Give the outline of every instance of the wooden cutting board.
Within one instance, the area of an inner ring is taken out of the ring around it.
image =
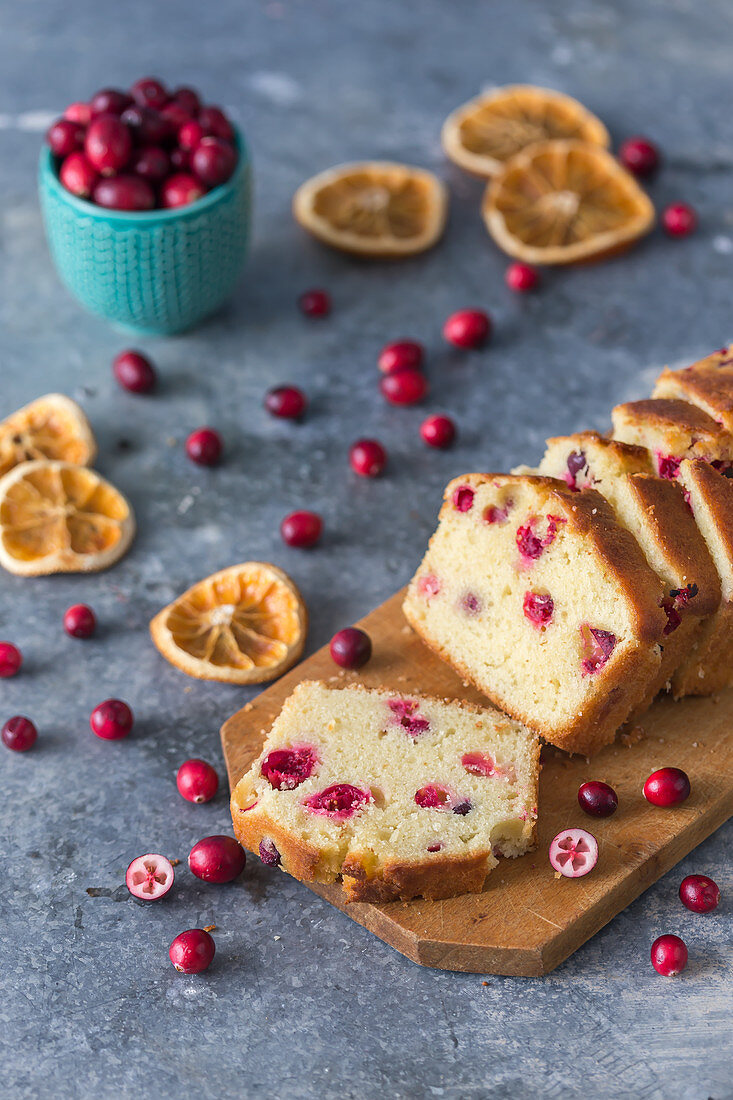
[[[483,892],[440,901],[417,900],[384,904],[344,903],[340,886],[308,885],[316,893],[416,963],[440,969],[509,975],[538,976],[551,971],[733,814],[733,688],[715,698],[657,701],[643,721],[644,738],[632,744],[610,746],[588,763],[584,758],[570,757],[549,746],[544,749],[540,788],[537,850],[521,858],[502,860],[489,876]],[[265,733],[287,697],[299,681],[313,678],[346,683],[357,679],[367,686],[383,686],[401,693],[412,691],[481,703],[486,700],[429,651],[406,624],[401,611],[401,591],[358,623],[373,639],[373,659],[358,673],[345,673],[335,666],[326,646],[296,667],[223,724],[221,736],[231,787],[259,753]],[[588,876],[574,880],[557,878],[547,859],[548,843],[557,832],[568,826],[586,827],[598,837],[600,852],[597,866]],[[668,810],[650,806],[642,796],[642,786],[650,771],[669,765],[680,767],[689,774],[693,793],[682,806]],[[589,778],[610,782],[620,798],[618,811],[606,821],[585,816],[577,804],[577,787]]]

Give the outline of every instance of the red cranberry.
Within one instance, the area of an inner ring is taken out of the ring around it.
[[[134,105],[129,107],[122,113],[121,120],[129,129],[138,144],[143,145],[157,145],[164,144],[173,136],[174,130],[171,124],[162,114],[150,108]]]
[[[598,845],[594,836],[586,830],[577,828],[565,829],[555,836],[549,847],[549,860],[554,869],[565,877],[572,878],[581,877],[589,873],[597,863],[598,855]]]
[[[175,208],[187,205],[201,198],[204,193],[204,189],[198,179],[190,173],[180,172],[169,177],[163,182],[161,190],[161,203],[164,208]]]
[[[378,367],[384,374],[389,374],[406,369],[420,369],[422,365],[424,356],[424,348],[420,343],[410,340],[404,340],[386,344],[378,356]]]
[[[122,388],[134,393],[148,393],[155,389],[157,379],[155,370],[149,359],[139,351],[131,350],[124,350],[116,356],[113,362],[113,369],[114,377]]]
[[[65,157],[72,153],[81,149],[84,143],[85,130],[83,126],[66,118],[62,118],[55,121],[48,130],[46,134],[46,140],[54,156]]]
[[[332,638],[330,644],[330,654],[335,663],[344,668],[355,670],[361,668],[370,660],[372,653],[372,644],[369,635],[361,629],[354,627],[339,630]]]
[[[312,775],[320,761],[317,753],[312,746],[304,745],[295,745],[289,748],[272,750],[263,760],[261,766],[261,774],[275,790],[293,790]]]
[[[618,804],[617,794],[611,786],[601,781],[588,781],[580,786],[577,797],[581,809],[591,816],[602,818],[609,817],[616,811]]]
[[[399,725],[409,737],[416,739],[430,729],[430,721],[419,713],[419,704],[416,700],[396,698],[388,700],[388,705],[392,714],[390,724]]]
[[[527,591],[524,596],[523,611],[525,616],[536,628],[541,629],[548,625],[552,619],[554,611],[554,600],[549,594],[543,594]]]
[[[190,119],[182,125],[178,132],[178,145],[183,149],[190,151],[194,150],[198,146],[205,134],[203,127],[195,119]]]
[[[420,427],[420,433],[424,442],[432,447],[440,449],[448,448],[453,443],[456,433],[454,422],[446,415],[434,415],[427,418]]]
[[[146,211],[153,208],[155,200],[155,195],[149,183],[143,178],[132,175],[121,175],[102,179],[95,185],[93,193],[94,202],[105,208],[127,211]]]
[[[461,758],[461,765],[472,775],[484,777],[492,777],[500,774],[495,760],[488,754],[476,751],[464,753]]]
[[[14,716],[4,724],[1,734],[2,740],[6,747],[12,751],[23,752],[30,750],[37,740],[37,731],[35,726],[30,720],[23,716]]]
[[[280,386],[272,389],[266,394],[264,403],[266,410],[274,416],[286,419],[299,419],[305,411],[307,406],[307,400],[304,393],[295,386]]]
[[[324,289],[312,289],[301,294],[298,300],[299,307],[305,315],[313,318],[326,316],[331,312],[331,300],[329,295]]]
[[[678,805],[689,797],[691,790],[689,778],[685,772],[675,767],[666,767],[653,772],[647,779],[643,788],[644,797],[651,803],[657,806],[664,807]]]
[[[658,973],[664,976],[676,976],[685,969],[688,959],[688,952],[684,942],[680,937],[670,934],[666,934],[657,938],[651,946],[651,961],[654,968]]]
[[[444,338],[450,343],[459,348],[472,349],[478,348],[484,345],[490,337],[492,329],[491,319],[486,312],[478,310],[461,310],[451,315],[446,321],[443,328]]]
[[[102,175],[113,175],[123,169],[130,159],[132,148],[132,140],[128,128],[117,116],[110,114],[103,114],[94,119],[87,130],[84,145],[84,150],[89,161]]]
[[[246,856],[242,847],[233,837],[226,835],[216,835],[203,838],[191,849],[188,859],[188,865],[191,872],[203,881],[219,884],[231,882],[240,875],[245,866]]]
[[[11,643],[3,641],[0,644],[0,678],[9,678],[15,676],[21,667],[22,661],[22,655],[19,649]]]
[[[697,226],[697,216],[695,211],[690,205],[683,203],[675,203],[666,207],[662,214],[662,225],[669,236],[678,237],[685,237],[694,232]]]
[[[508,287],[515,292],[522,293],[530,292],[538,287],[540,280],[540,276],[538,270],[527,263],[516,262],[509,265],[505,273],[505,280]]]
[[[129,706],[119,699],[109,699],[97,706],[92,712],[90,719],[90,725],[92,732],[102,739],[109,740],[119,740],[128,736],[133,726],[133,715]]]
[[[493,505],[489,506],[484,510],[483,517],[484,521],[490,525],[497,524],[503,524],[507,521],[509,512],[513,506],[513,501],[507,501],[504,508]]]
[[[196,115],[201,106],[200,99],[196,91],[189,87],[183,86],[174,90],[171,97],[173,101],[177,103],[190,115]]]
[[[316,814],[330,817],[339,820],[344,820],[352,816],[365,806],[373,801],[373,797],[369,789],[364,790],[347,783],[337,783],[308,797],[303,804],[305,808]]]
[[[72,637],[86,639],[94,634],[96,627],[96,618],[93,611],[88,605],[78,604],[68,608],[63,617],[63,625],[66,633]]]
[[[589,628],[586,634],[581,626],[581,632],[589,655],[582,660],[581,665],[582,675],[594,674],[602,669],[608,661],[617,643],[617,637],[611,632],[595,628]]]
[[[190,112],[186,111],[180,103],[173,101],[169,101],[159,112],[160,116],[168,126],[171,135],[177,135],[183,125],[189,122],[191,117]]]
[[[322,518],[316,513],[305,510],[292,512],[284,518],[280,527],[281,536],[286,544],[292,547],[306,548],[314,545],[320,540],[323,528]]]
[[[216,431],[208,427],[204,427],[192,432],[187,439],[185,447],[188,457],[197,464],[207,466],[214,466],[220,461],[222,450],[222,439]]]
[[[273,841],[269,838],[264,838],[259,844],[259,855],[263,864],[267,866],[278,866],[281,862],[281,855]]]
[[[128,867],[125,880],[128,890],[132,895],[140,900],[149,901],[158,900],[167,895],[173,885],[175,874],[173,866],[167,858],[155,853],[148,853],[133,860]]]
[[[88,126],[92,116],[90,105],[83,102],[76,102],[69,105],[64,112],[64,118],[65,118],[84,127]]]
[[[378,441],[369,439],[362,439],[352,445],[349,452],[349,459],[352,470],[360,476],[373,478],[382,473],[387,461],[387,454],[384,448]]]
[[[169,948],[169,955],[171,962],[177,971],[187,974],[195,974],[205,971],[210,965],[215,955],[215,944],[211,935],[202,929],[190,929],[180,934],[174,939]]]
[[[660,159],[658,150],[654,144],[646,138],[641,136],[634,136],[625,140],[620,147],[618,156],[620,161],[627,170],[636,176],[644,178],[653,175],[659,167]]]
[[[130,94],[137,104],[160,110],[168,101],[169,95],[163,84],[155,78],[142,78],[134,83],[130,89]]]
[[[411,405],[419,402],[425,397],[428,391],[428,384],[423,374],[415,369],[405,369],[384,376],[380,381],[380,391],[389,403],[396,405]]]
[[[133,171],[138,175],[152,183],[158,183],[169,174],[171,166],[170,159],[164,149],[158,146],[147,146],[134,156],[131,166]]]
[[[468,511],[472,508],[475,494],[473,489],[467,486],[460,486],[454,490],[452,497],[452,503],[454,508],[458,511],[464,513]]]
[[[233,174],[237,161],[236,153],[231,144],[216,137],[205,137],[195,148],[191,156],[191,167],[194,173],[209,187],[216,187],[226,182]]]
[[[90,102],[90,110],[92,118],[105,114],[120,116],[125,109],[133,102],[130,95],[116,89],[101,89],[95,94]]]
[[[78,197],[86,199],[90,197],[99,178],[98,174],[82,152],[73,152],[64,159],[59,171],[59,178],[63,186],[70,192]]]
[[[172,168],[179,172],[187,170],[189,166],[190,157],[188,151],[177,146],[170,151],[170,162]]]
[[[209,802],[216,794],[218,787],[218,776],[214,768],[208,763],[200,759],[193,758],[184,762],[178,769],[176,780],[178,790],[182,797],[188,801],[199,804]]]
[[[207,134],[229,142],[233,141],[235,135],[233,127],[224,113],[219,107],[213,106],[206,106],[201,108],[198,115],[198,119],[201,125]]]
[[[679,889],[679,896],[684,905],[693,912],[704,913],[714,910],[720,902],[720,890],[715,881],[704,875],[690,875],[683,880]]]

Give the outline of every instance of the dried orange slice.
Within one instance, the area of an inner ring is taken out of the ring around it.
[[[273,680],[293,665],[303,652],[307,627],[307,612],[299,591],[288,575],[273,565],[261,562],[246,562],[220,571],[200,581],[156,615],[150,625],[152,638],[159,651],[171,664],[192,677],[236,684],[255,683]]]
[[[293,210],[296,220],[322,242],[344,251],[378,258],[399,257],[424,251],[436,243],[444,230],[448,200],[446,188],[434,174],[426,170],[392,162],[367,162],[340,165],[318,174],[301,185],[294,197]]]
[[[14,574],[30,576],[64,572],[87,572],[101,570],[113,564],[126,552],[133,538],[135,526],[132,509],[122,494],[93,470],[63,462],[39,460],[17,465],[0,480],[0,564]]]
[[[88,421],[81,408],[72,400],[64,395],[51,393],[39,398],[18,410],[0,422],[0,477],[21,462],[40,459],[58,460],[86,466],[92,464],[97,452],[97,446]]]
[[[530,146],[510,160],[499,175],[487,185],[482,211],[488,231],[499,246],[510,255],[527,262],[543,264],[564,264],[606,256],[624,250],[653,227],[655,218],[653,205],[630,174],[608,153],[599,147],[576,141],[549,141]]]
[[[447,156],[466,171],[482,177],[490,177],[499,173],[504,163],[528,145],[544,140],[575,139],[608,148],[610,141],[609,134],[602,122],[575,99],[557,91],[529,85],[508,85],[482,95],[456,109],[446,120],[442,129],[442,144]]]

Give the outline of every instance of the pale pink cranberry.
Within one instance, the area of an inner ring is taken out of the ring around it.
[[[63,618],[64,629],[69,636],[82,639],[90,638],[94,634],[96,627],[96,618],[92,609],[88,605],[79,604],[70,606],[66,611]]]
[[[307,399],[303,391],[294,386],[286,385],[270,389],[265,397],[264,404],[267,411],[272,415],[280,418],[297,420],[301,418],[307,408]]]
[[[670,455],[663,455],[659,452],[656,452],[658,472],[659,476],[665,479],[673,480],[677,478],[681,461],[681,458]]]
[[[428,382],[420,371],[413,369],[404,369],[384,376],[380,381],[380,390],[385,399],[391,404],[402,406],[412,405],[421,401],[426,395],[428,391]]]
[[[133,102],[130,95],[117,89],[106,88],[99,91],[93,96],[90,102],[90,112],[92,118],[106,114],[118,116]]]
[[[181,148],[190,151],[194,150],[199,144],[205,135],[205,131],[198,121],[194,119],[190,119],[180,127],[178,134],[178,143]]]
[[[189,852],[188,867],[195,876],[204,881],[217,884],[229,883],[239,876],[245,867],[246,857],[244,850],[234,838],[228,835],[215,835],[202,838]]]
[[[540,276],[538,270],[534,267],[526,263],[516,262],[509,265],[505,273],[505,280],[508,287],[512,290],[518,293],[527,293],[537,288],[540,282]]]
[[[578,791],[578,802],[582,810],[591,816],[603,818],[611,816],[616,810],[618,806],[618,796],[612,787],[603,781],[589,781],[582,784]]]
[[[320,762],[318,754],[313,746],[305,745],[298,745],[290,748],[272,750],[263,760],[261,766],[261,774],[275,790],[293,790],[311,776]]]
[[[263,864],[267,866],[279,866],[281,863],[281,855],[273,840],[269,838],[264,838],[259,844],[258,849],[260,858]]]
[[[302,293],[298,300],[298,305],[302,313],[309,317],[314,318],[324,317],[330,313],[331,309],[331,301],[330,296],[324,289],[312,289]]]
[[[83,126],[65,117],[57,120],[51,125],[46,134],[46,140],[54,155],[60,157],[66,157],[72,153],[81,149],[84,144],[85,131]]]
[[[416,738],[430,730],[430,721],[418,712],[419,705],[417,701],[408,699],[389,699],[388,705],[392,715],[390,722],[399,726],[411,737]]]
[[[459,486],[454,491],[451,498],[453,506],[456,510],[462,513],[470,511],[473,505],[475,493],[473,489],[468,486]]]
[[[109,699],[95,707],[90,717],[90,725],[92,732],[102,739],[109,740],[119,740],[128,736],[133,726],[133,714],[128,705],[121,700]]]
[[[554,609],[554,600],[549,594],[543,594],[526,591],[523,602],[523,611],[526,618],[538,629],[544,629],[552,620]]]
[[[697,227],[697,216],[695,211],[690,205],[683,203],[675,203],[666,207],[662,214],[662,223],[667,235],[674,237],[685,237],[693,233]]]
[[[282,521],[280,527],[281,536],[286,544],[292,547],[307,548],[314,546],[320,540],[323,529],[323,522],[321,516],[311,511],[301,510],[290,513]]]
[[[233,141],[235,136],[234,129],[224,112],[218,106],[206,106],[199,109],[198,120],[207,134],[229,142]]]
[[[36,742],[38,736],[36,727],[29,719],[23,716],[14,716],[7,720],[3,726],[0,735],[5,746],[12,751],[23,752],[30,750]]]
[[[164,208],[171,209],[191,204],[203,196],[204,189],[200,181],[193,175],[187,172],[177,172],[166,179],[163,183],[161,189],[161,204]]]
[[[418,594],[427,599],[437,596],[441,590],[441,581],[433,574],[427,574],[422,576],[418,579],[417,586]]]
[[[704,875],[691,875],[682,880],[679,890],[679,896],[684,905],[693,912],[704,913],[714,910],[720,902],[720,890],[715,881]]]
[[[657,148],[648,138],[641,136],[634,136],[625,140],[619,148],[618,157],[623,166],[635,176],[643,178],[653,175],[658,169],[660,162],[660,156]]]
[[[303,804],[306,809],[313,813],[340,821],[348,819],[374,801],[371,791],[367,789],[361,789],[351,784],[345,783],[337,783],[306,798]]]
[[[329,648],[331,656],[335,663],[344,668],[354,670],[361,668],[370,660],[372,653],[372,644],[369,635],[364,631],[355,627],[349,627],[341,630],[332,637]]]
[[[549,856],[550,862],[554,869],[564,876],[570,878],[582,877],[587,874],[595,867],[598,857],[598,845],[594,836],[584,829],[574,828],[563,830],[554,837],[549,848]]]
[[[462,816],[466,816],[472,808],[470,800],[457,795],[446,786],[439,784],[429,784],[417,790],[414,799],[417,805],[426,809],[435,809],[442,812],[450,812]]]
[[[371,478],[379,476],[383,471],[387,461],[387,454],[384,448],[377,440],[367,439],[361,439],[352,445],[349,452],[349,459],[352,470],[358,475]]]
[[[445,449],[451,446],[454,441],[456,434],[455,424],[447,415],[434,415],[427,418],[420,427],[420,433],[423,441],[434,448]]]
[[[147,146],[134,155],[131,165],[133,172],[152,183],[159,183],[170,173],[171,167],[170,159],[165,150],[158,146]]]
[[[692,791],[688,775],[681,769],[674,767],[666,767],[653,772],[647,779],[643,788],[644,797],[651,803],[657,806],[666,807],[677,805],[686,800]]]
[[[443,334],[446,341],[457,347],[467,349],[475,349],[484,345],[490,337],[492,329],[491,318],[484,311],[468,309],[459,311],[451,315],[446,321],[443,328]]]
[[[155,369],[149,358],[139,351],[128,349],[118,354],[113,361],[113,374],[119,385],[130,392],[142,394],[150,393],[155,389],[157,380]]]
[[[657,938],[651,946],[651,961],[655,970],[662,976],[676,976],[684,970],[688,961],[688,950],[683,940],[678,936],[671,934],[666,934]]]
[[[91,108],[88,103],[80,102],[74,102],[67,107],[64,112],[64,118],[65,118],[84,127],[88,126],[91,119]]]
[[[141,106],[147,106],[159,110],[168,102],[169,94],[161,81],[156,78],[146,77],[138,80],[130,87],[130,96]]]
[[[59,178],[63,186],[71,193],[80,198],[89,199],[100,176],[90,163],[82,152],[73,152],[64,159],[59,171]]]
[[[185,448],[189,459],[199,465],[210,466],[217,465],[220,461],[223,447],[220,435],[213,429],[206,427],[195,430],[189,435],[186,441]]]
[[[159,111],[143,106],[134,105],[127,108],[121,115],[121,120],[129,129],[138,145],[163,145],[169,142],[174,134],[174,129],[170,122]]]
[[[202,759],[192,758],[183,763],[178,769],[176,779],[177,788],[182,797],[192,803],[201,804],[211,801],[217,793],[219,781],[217,773],[211,765]]]
[[[95,118],[88,127],[84,144],[84,151],[91,165],[103,175],[112,175],[121,171],[129,161],[132,151],[132,140],[128,128],[116,115],[104,114]]]
[[[589,675],[598,672],[605,666],[614,650],[617,643],[617,637],[611,632],[583,625],[580,629],[586,650],[587,656],[582,659],[581,666],[582,675]]]
[[[196,176],[208,187],[216,187],[226,182],[233,174],[237,161],[237,156],[233,147],[227,142],[215,137],[204,137],[192,152],[190,163],[192,169]]]
[[[483,516],[483,521],[491,525],[496,524],[503,524],[507,522],[509,512],[513,506],[513,502],[508,500],[503,508],[493,505],[487,507],[484,511]]]
[[[412,369],[419,370],[422,366],[424,355],[424,348],[420,343],[410,340],[403,340],[390,343],[384,346],[379,355],[378,360],[379,370],[386,374],[390,374],[406,369]]]
[[[461,764],[469,774],[484,777],[493,777],[496,773],[496,761],[488,754],[477,751],[464,753],[461,758]]]
[[[125,211],[146,211],[153,208],[155,201],[155,195],[149,183],[145,179],[134,175],[125,174],[101,179],[95,185],[93,192],[93,200],[97,205],[110,209]]]
[[[0,678],[9,678],[15,676],[19,670],[22,663],[22,655],[20,650],[14,645],[6,641],[0,641]]]
[[[210,934],[202,929],[190,929],[181,933],[174,939],[169,948],[169,955],[171,962],[177,971],[187,974],[195,974],[205,971],[210,965],[213,960],[215,952],[215,943]]]
[[[174,882],[174,869],[170,861],[164,856],[153,853],[148,853],[133,860],[128,867],[125,880],[128,890],[132,895],[140,900],[151,901],[158,900],[166,895],[170,890]]]
[[[478,596],[472,592],[467,592],[462,598],[460,602],[460,607],[468,616],[473,617],[477,616],[482,611],[482,602]]]
[[[197,114],[201,106],[199,95],[194,89],[186,86],[181,86],[174,90],[171,97],[173,101],[179,104],[189,115],[194,116]]]

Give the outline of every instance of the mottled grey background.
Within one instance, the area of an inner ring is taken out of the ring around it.
[[[1,751],[3,864],[0,935],[0,1091],[11,1097],[230,1097],[411,1098],[632,1097],[696,1100],[731,1097],[730,907],[733,878],[723,828],[548,978],[508,979],[435,972],[416,967],[293,881],[252,861],[236,885],[209,888],[188,874],[184,857],[200,836],[229,829],[226,795],[204,807],[189,806],[175,792],[175,767],[191,753],[214,760],[223,776],[217,728],[249,693],[188,680],[161,660],[147,638],[147,620],[172,596],[207,572],[246,558],[270,558],[294,575],[312,611],[311,651],[407,581],[420,555],[447,478],[467,469],[502,468],[537,458],[545,435],[605,423],[612,403],[644,393],[655,366],[697,356],[731,339],[733,223],[732,7],[727,0],[421,2],[290,0],[116,4],[79,0],[4,0],[0,20],[0,380],[3,414],[53,388],[82,402],[100,440],[99,465],[134,501],[140,531],[131,553],[115,569],[94,578],[0,579],[0,635],[18,642],[27,659],[21,676],[0,686],[2,716],[25,712],[39,724],[39,746],[25,757]],[[129,340],[82,312],[55,279],[42,237],[34,180],[40,134],[50,113],[106,84],[125,84],[148,72],[195,85],[231,109],[252,140],[258,188],[254,243],[246,279],[230,311],[189,336],[143,343],[161,368],[161,392],[149,400],[122,394],[110,378],[110,360]],[[477,210],[482,186],[444,164],[437,137],[443,116],[486,84],[528,80],[574,93],[604,118],[616,140],[640,131],[659,141],[667,163],[651,190],[655,201],[690,200],[701,213],[701,230],[689,241],[669,241],[658,232],[629,256],[605,265],[548,273],[541,295],[518,299],[502,284],[505,261],[484,233]],[[413,261],[371,267],[325,251],[293,225],[288,206],[296,185],[322,167],[355,157],[399,158],[433,167],[451,184],[452,208],[449,230],[437,251]],[[428,345],[431,395],[425,409],[389,410],[376,393],[375,356],[383,341],[414,334]],[[150,908],[131,900],[122,882],[129,859],[151,849],[183,859],[172,895]],[[491,309],[498,332],[487,351],[463,356],[443,348],[439,328],[448,311],[474,303]],[[206,977],[182,977],[170,967],[166,947],[179,930],[215,921],[218,956]],[[119,744],[96,741],[87,727],[91,707],[110,694],[128,699],[138,717],[133,736]],[[277,534],[282,514],[301,505],[323,511],[327,532],[322,546],[311,553],[286,549]],[[261,410],[264,390],[284,380],[301,384],[312,398],[311,414],[301,427],[273,421]],[[727,898],[714,916],[690,915],[675,897],[680,878],[696,870],[718,878]],[[691,965],[679,980],[663,980],[649,966],[649,943],[663,931],[678,931],[690,944]],[[345,454],[354,437],[374,434],[390,449],[390,470],[380,482],[357,481]],[[187,432],[204,422],[221,429],[227,461],[214,472],[192,467],[181,450]],[[460,443],[451,453],[427,452],[417,434],[426,409],[450,411],[460,426]],[[102,624],[96,640],[81,644],[62,634],[61,613],[78,599],[92,603]],[[295,310],[296,295],[311,284],[330,288],[335,308],[329,321],[309,323]]]

